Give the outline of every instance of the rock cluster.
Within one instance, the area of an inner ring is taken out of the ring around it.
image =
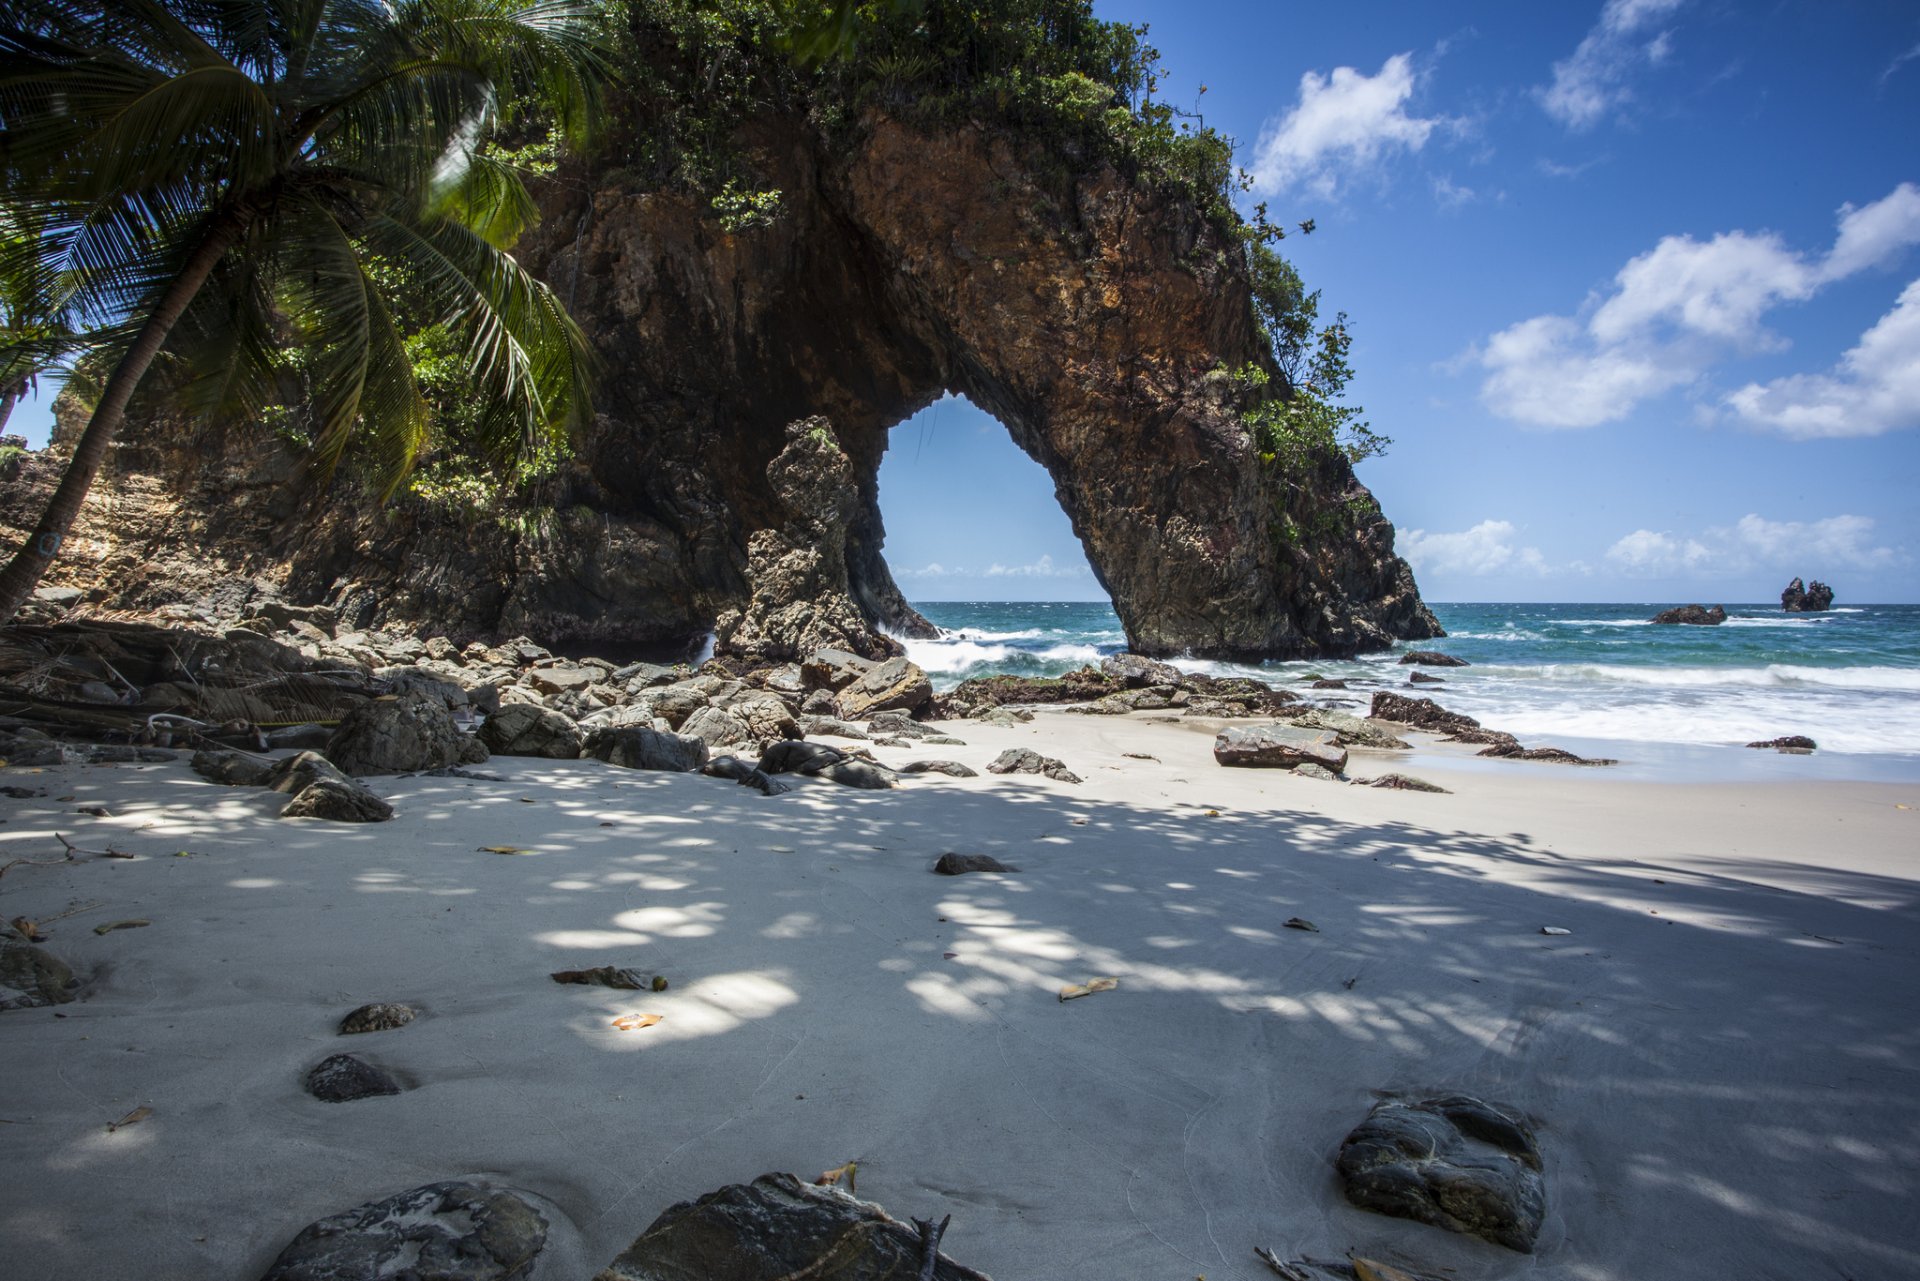
[[[1093,715],[1122,715],[1136,711],[1172,710],[1189,716],[1252,717],[1277,715],[1299,701],[1297,695],[1248,678],[1224,678],[1185,674],[1169,665],[1128,654],[1107,656],[1098,668],[1090,665],[1050,679],[1002,675],[970,679],[932,701],[936,719],[987,718],[994,709],[1011,706],[1077,704],[1072,710]]]
[[[1715,605],[1709,609],[1698,604],[1690,604],[1662,611],[1650,620],[1654,624],[1671,625],[1716,626],[1726,622],[1727,615],[1723,606]]]
[[[1796,576],[1783,591],[1781,597],[1781,609],[1786,612],[1825,612],[1831,608],[1834,597],[1833,588],[1815,579],[1809,586]]]
[[[1543,761],[1592,766],[1614,765],[1617,761],[1607,758],[1585,758],[1557,747],[1525,748],[1512,733],[1484,728],[1473,718],[1444,709],[1430,699],[1412,698],[1387,691],[1379,691],[1373,696],[1370,712],[1373,719],[1401,723],[1442,736],[1443,741],[1482,744],[1479,756]]]

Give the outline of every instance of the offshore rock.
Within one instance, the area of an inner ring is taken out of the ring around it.
[[[304,1229],[280,1254],[261,1281],[347,1281],[360,1278],[418,1278],[422,1281],[519,1281],[529,1276],[546,1239],[547,1225],[540,1213],[516,1194],[465,1182],[442,1182],[415,1188],[321,1220]]]
[[[790,1174],[766,1174],[747,1184],[730,1185],[692,1201],[671,1206],[593,1281],[797,1281],[801,1278],[832,1278],[836,1281],[911,1281],[931,1275],[932,1281],[990,1281],[983,1275],[938,1253],[930,1274],[922,1270],[923,1250],[919,1231],[890,1217],[882,1208],[831,1188],[808,1185]]]
[[[1802,580],[1795,577],[1781,595],[1781,608],[1786,612],[1824,612],[1831,608],[1833,597],[1832,588],[1816,579],[1811,585],[1803,585]]]
[[[1725,622],[1727,616],[1724,607],[1717,605],[1708,609],[1696,603],[1665,610],[1653,617],[1650,621],[1655,624],[1672,625],[1716,626]]]
[[[1530,1126],[1505,1110],[1463,1095],[1416,1102],[1381,1102],[1343,1141],[1337,1164],[1348,1200],[1360,1207],[1482,1237],[1516,1251],[1531,1254],[1546,1213],[1539,1149]]]
[[[1228,370],[1273,363],[1255,319],[1241,233],[1190,196],[1110,163],[1071,135],[983,115],[956,127],[923,128],[875,109],[830,128],[797,89],[792,107],[739,123],[740,181],[783,194],[778,217],[754,229],[723,228],[707,196],[649,186],[648,122],[609,112],[606,146],[544,184],[542,220],[520,247],[521,259],[560,290],[606,371],[570,459],[526,506],[491,520],[415,495],[376,509],[344,480],[327,493],[296,485],[301,459],[256,425],[170,420],[136,404],[50,585],[82,588],[104,610],[200,601],[223,617],[252,617],[262,596],[330,607],[341,629],[416,624],[464,642],[481,636],[687,644],[712,629],[742,653],[791,650],[812,628],[874,655],[892,652],[882,632],[928,634],[886,569],[876,476],[894,426],[951,391],[988,410],[1046,471],[1136,654],[1263,658],[1350,654],[1442,634],[1394,547],[1394,530],[1346,461],[1336,455],[1285,473],[1262,461],[1241,416],[1249,406]],[[59,475],[85,414],[70,403],[49,450],[26,454],[0,496],[0,544],[23,538]],[[811,526],[789,498],[817,492],[827,503]],[[840,453],[809,443],[821,418]]]
[[[1402,656],[1399,665],[1412,665],[1450,667],[1463,667],[1471,665],[1466,661],[1437,651],[1412,651]]]

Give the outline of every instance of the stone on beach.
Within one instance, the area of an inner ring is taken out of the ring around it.
[[[868,671],[838,693],[835,706],[840,719],[853,720],[894,709],[911,712],[925,706],[933,697],[931,681],[923,670],[905,658],[891,658]]]
[[[1319,708],[1308,710],[1293,718],[1293,724],[1300,728],[1324,730],[1334,732],[1341,747],[1358,747],[1388,750],[1408,750],[1409,744],[1366,719],[1332,709]]]
[[[948,760],[926,759],[907,762],[899,767],[899,772],[908,774],[937,773],[957,778],[969,778],[978,776],[978,772],[963,764]]]
[[[1293,769],[1310,763],[1335,774],[1344,772],[1349,754],[1339,743],[1338,736],[1332,732],[1273,725],[1252,727],[1232,727],[1221,731],[1215,740],[1213,751],[1216,762],[1223,766],[1239,767]]]
[[[1008,873],[1019,872],[1019,868],[1004,864],[990,855],[947,852],[941,855],[932,868],[934,872],[942,875],[955,876],[970,873]]]
[[[1456,1095],[1416,1102],[1382,1101],[1343,1141],[1337,1163],[1348,1201],[1363,1208],[1479,1236],[1518,1252],[1531,1253],[1546,1215],[1539,1148],[1529,1125],[1506,1110],[1469,1097]]]
[[[1024,748],[1006,749],[986,766],[989,773],[1004,775],[1013,773],[1038,774],[1061,782],[1080,783],[1082,779],[1070,771],[1061,761]]]
[[[356,781],[318,780],[297,792],[283,808],[279,816],[283,819],[309,818],[339,822],[364,823],[388,821],[395,812],[390,804]]]
[[[189,762],[193,771],[212,782],[228,786],[260,786],[265,784],[274,767],[274,763],[239,751],[203,749],[195,752]]]
[[[362,1034],[395,1029],[405,1026],[414,1020],[417,1011],[405,1004],[388,1002],[363,1005],[350,1012],[342,1021],[338,1030],[341,1035]]]
[[[529,704],[511,704],[490,715],[477,733],[479,737],[494,754],[555,759],[577,759],[581,754],[584,739],[579,729],[571,719],[555,711]]]
[[[1416,728],[1440,734],[1453,734],[1459,731],[1480,728],[1480,723],[1471,717],[1444,709],[1430,699],[1418,699],[1380,690],[1373,695],[1369,713],[1372,719],[1409,724]]]
[[[513,1193],[460,1180],[425,1185],[319,1220],[297,1235],[263,1276],[262,1281],[357,1281],[376,1278],[412,1278],[418,1281],[521,1281],[529,1276],[547,1237],[547,1221],[532,1205]]]
[[[304,1084],[308,1093],[325,1102],[347,1102],[369,1097],[395,1095],[401,1093],[401,1086],[390,1074],[354,1055],[336,1054],[323,1060],[308,1072]]]
[[[349,776],[410,773],[466,762],[463,736],[443,702],[422,694],[416,693],[370,702],[348,713],[328,742],[326,757]]]
[[[68,1003],[74,1000],[79,986],[77,978],[66,964],[40,947],[9,942],[0,945],[0,1011],[25,1009]]]
[[[590,730],[583,747],[585,755],[625,768],[674,772],[692,772],[702,767],[709,758],[708,744],[698,739],[660,731],[644,726]]]

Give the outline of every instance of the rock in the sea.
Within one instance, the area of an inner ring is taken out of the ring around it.
[[[258,758],[238,751],[201,749],[195,752],[190,761],[190,769],[210,781],[229,786],[264,786],[274,768],[275,762]]]
[[[669,1207],[593,1281],[791,1281],[815,1277],[837,1281],[913,1281],[924,1277],[922,1235],[915,1228],[892,1218],[879,1206],[853,1198],[835,1188],[810,1186],[788,1173],[762,1175],[750,1184],[730,1185],[694,1200]],[[930,1276],[933,1281],[989,1281],[985,1276],[938,1253]]]
[[[66,964],[38,946],[8,942],[0,945],[0,1011],[33,1008],[71,1002],[78,993],[78,980]]]
[[[353,1055],[335,1054],[323,1060],[308,1072],[304,1083],[307,1091],[316,1098],[328,1102],[343,1102],[378,1096],[393,1095],[401,1092],[401,1085],[387,1072]]]
[[[1781,606],[1784,612],[1824,612],[1831,608],[1834,595],[1831,587],[1815,579],[1810,585],[1803,585],[1802,580],[1796,576],[1783,592],[1781,598]]]
[[[1817,749],[1817,742],[1809,737],[1797,735],[1779,737],[1771,740],[1749,742],[1745,746],[1749,748],[1762,749],[1772,749],[1793,754],[1811,753]]]
[[[1402,656],[1398,663],[1402,665],[1413,665],[1447,667],[1463,667],[1471,665],[1466,661],[1443,653],[1432,651],[1412,651]]]
[[[1372,719],[1408,724],[1419,729],[1442,734],[1453,734],[1462,730],[1479,729],[1479,722],[1473,718],[1446,710],[1429,699],[1416,699],[1386,691],[1378,691],[1372,698],[1369,714]]]
[[[679,772],[691,772],[706,764],[709,754],[707,744],[698,739],[660,731],[644,726],[630,726],[621,728],[599,728],[588,733],[583,750],[585,755],[625,768]]]
[[[1213,755],[1221,766],[1292,769],[1312,763],[1334,774],[1343,773],[1349,756],[1333,732],[1280,726],[1232,727],[1221,731],[1214,742]]]
[[[1313,680],[1310,684],[1310,688],[1321,690],[1345,690],[1349,688],[1346,679],[1320,678]],[[1413,679],[1417,680],[1421,678],[1422,673],[1415,673]]]
[[[325,749],[327,758],[340,769],[354,776],[417,772],[461,763],[464,759],[463,736],[443,702],[419,692],[375,700],[347,713]]]
[[[1448,682],[1445,676],[1430,676],[1423,672],[1416,672],[1407,678],[1407,685],[1444,685]]]
[[[1501,1108],[1461,1095],[1414,1102],[1381,1102],[1343,1141],[1337,1164],[1348,1200],[1360,1207],[1481,1237],[1520,1252],[1531,1254],[1545,1215],[1545,1193],[1538,1145],[1527,1122]]]
[[[340,1024],[339,1033],[343,1035],[359,1034],[396,1029],[410,1023],[416,1016],[416,1011],[408,1005],[388,1002],[363,1005],[348,1014]]]
[[[581,754],[584,739],[574,722],[560,713],[531,704],[511,704],[488,716],[477,735],[491,752],[502,755],[535,757],[554,759],[577,759]]]
[[[1129,653],[1108,655],[1101,663],[1101,672],[1110,679],[1118,682],[1131,689],[1136,689],[1159,685],[1170,686],[1179,685],[1184,675],[1171,665]]]
[[[1061,761],[1024,748],[1006,749],[986,766],[989,773],[1004,775],[1013,773],[1040,774],[1057,781],[1072,783],[1081,783],[1082,779],[1070,771]]]
[[[929,760],[907,762],[899,767],[900,772],[909,774],[938,773],[958,778],[978,777],[978,772],[961,763],[945,760]]]
[[[933,872],[944,875],[955,876],[970,873],[1015,873],[1021,869],[1003,863],[989,855],[946,852],[941,855],[932,868]]]
[[[1388,773],[1372,780],[1365,785],[1375,788],[1445,794],[1451,794],[1448,789],[1415,777],[1397,773]]]
[[[315,1222],[301,1232],[280,1254],[261,1281],[504,1281],[520,1281],[529,1276],[546,1239],[547,1222],[535,1208],[514,1193],[456,1180],[418,1187]]]
[[[931,681],[923,670],[905,658],[891,658],[871,669],[837,694],[835,706],[840,719],[853,720],[896,709],[912,712],[926,705],[933,697]]]
[[[388,821],[395,812],[390,804],[356,781],[319,780],[300,790],[286,803],[278,817],[285,819],[310,818],[338,822],[365,823]]]
[[[1485,757],[1540,761],[1587,766],[1612,766],[1619,762],[1614,758],[1585,758],[1564,749],[1549,747],[1525,748],[1509,736],[1505,736],[1505,741],[1497,742],[1476,754]]]
[[[1708,609],[1696,603],[1663,611],[1650,620],[1653,624],[1671,625],[1716,626],[1725,622],[1727,615],[1723,606],[1717,605]]]

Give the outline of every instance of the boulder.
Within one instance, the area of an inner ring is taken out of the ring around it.
[[[481,724],[477,737],[495,754],[556,759],[577,759],[581,754],[583,737],[575,723],[559,713],[533,705],[516,704],[503,707]]]
[[[846,786],[870,790],[883,790],[896,787],[898,783],[897,775],[890,769],[872,762],[849,758],[812,772],[812,776],[822,778]]]
[[[1386,691],[1378,691],[1372,698],[1369,714],[1372,719],[1409,724],[1419,729],[1442,734],[1454,734],[1461,730],[1479,728],[1479,722],[1470,717],[1448,711],[1429,699],[1416,699]]]
[[[1349,756],[1334,732],[1278,726],[1227,727],[1216,738],[1212,754],[1221,766],[1293,769],[1312,763],[1336,775],[1344,771]]]
[[[603,673],[595,668],[582,665],[557,665],[536,668],[526,675],[524,682],[541,694],[549,696],[582,691],[601,680]]]
[[[282,1251],[261,1281],[357,1281],[361,1278],[414,1278],[420,1281],[521,1281],[529,1276],[546,1239],[547,1221],[532,1205],[513,1193],[460,1180],[424,1185],[320,1220],[307,1227]]]
[[[829,648],[815,650],[799,667],[803,686],[810,690],[826,690],[835,692],[847,688],[879,664],[878,660],[868,659],[844,650]]]
[[[692,713],[679,727],[680,735],[704,742],[710,749],[750,743],[755,740],[755,735],[746,722],[728,710],[707,705]]]
[[[670,1206],[593,1281],[782,1281],[817,1277],[848,1281],[989,1281],[985,1276],[937,1253],[930,1271],[923,1269],[922,1235],[916,1228],[891,1218],[881,1207],[855,1198],[833,1187],[818,1187],[783,1173],[762,1175],[750,1184],[730,1185],[692,1201]]]
[[[1506,1110],[1462,1095],[1415,1102],[1386,1100],[1343,1140],[1337,1164],[1348,1201],[1362,1208],[1478,1236],[1516,1251],[1531,1254],[1545,1215],[1545,1192],[1537,1143],[1528,1123]]]
[[[869,734],[923,741],[946,737],[923,723],[914,720],[904,711],[895,710],[878,713],[871,718],[866,728]]]
[[[1435,784],[1407,775],[1396,773],[1388,773],[1372,780],[1365,785],[1375,788],[1445,794],[1451,794],[1448,790]]]
[[[1099,667],[1103,675],[1129,688],[1134,689],[1157,685],[1176,686],[1183,680],[1182,673],[1171,665],[1129,653],[1106,656]]]
[[[915,664],[901,656],[881,663],[839,692],[835,705],[839,718],[851,720],[871,716],[875,713],[896,709],[912,712],[928,704],[933,696],[932,685],[926,673]]]
[[[273,763],[263,783],[275,791],[295,795],[317,782],[328,782],[346,785],[352,785],[351,778],[333,765],[325,756],[313,751],[303,751]]]
[[[69,967],[50,953],[38,947],[14,942],[0,943],[0,1011],[33,1008],[72,1002],[77,994],[79,983]]]
[[[378,1096],[393,1095],[401,1092],[401,1085],[387,1072],[353,1055],[337,1054],[323,1060],[308,1072],[303,1084],[309,1094],[325,1102],[343,1102]]]
[[[319,780],[298,791],[283,808],[279,816],[283,819],[310,818],[339,822],[365,823],[386,821],[392,818],[394,812],[390,804],[356,781]]]
[[[1417,671],[1410,674],[1409,679],[1409,684],[1432,684],[1445,683],[1444,678],[1433,676],[1424,672]]]
[[[709,756],[708,745],[699,739],[663,732],[643,726],[595,729],[587,735],[583,750],[585,755],[625,768],[679,772],[692,772],[705,764]]]
[[[695,678],[658,689],[650,699],[654,716],[663,717],[676,731],[697,711],[707,706],[715,683],[711,678]]]
[[[742,785],[752,787],[770,797],[791,791],[790,787],[758,769],[755,765],[730,755],[722,755],[711,760],[701,768],[701,773],[714,777],[729,779]]]
[[[757,768],[768,775],[787,773],[811,774],[847,759],[847,753],[828,745],[795,740],[782,740],[769,745],[761,754]]]
[[[424,694],[410,693],[366,703],[347,714],[327,744],[326,757],[351,776],[417,772],[457,764],[463,760],[463,736],[443,702]]]
[[[1725,622],[1727,616],[1724,607],[1717,605],[1708,609],[1696,603],[1661,611],[1649,621],[1655,624],[1667,625],[1717,626]]]
[[[1803,585],[1802,580],[1796,576],[1783,592],[1781,598],[1781,608],[1786,612],[1824,612],[1832,607],[1833,591],[1829,586],[1816,580],[1810,585]]]
[[[410,1006],[400,1003],[387,1002],[363,1005],[350,1012],[341,1022],[338,1031],[342,1036],[397,1029],[410,1023],[416,1016],[416,1011]]]
[[[1363,718],[1332,709],[1309,709],[1295,717],[1293,723],[1302,728],[1326,730],[1334,733],[1340,746],[1351,748],[1356,747],[1390,750],[1410,750],[1410,744]]]
[[[963,764],[946,760],[916,760],[900,766],[899,771],[907,774],[938,773],[957,778],[978,777],[978,772]]]
[[[986,766],[989,773],[1004,775],[1013,773],[1040,774],[1057,781],[1079,784],[1083,780],[1073,773],[1059,760],[1042,755],[1029,749],[1015,748],[1004,751]]]
[[[1402,656],[1398,663],[1402,665],[1413,665],[1447,667],[1463,667],[1471,665],[1464,660],[1434,651],[1412,651]]]
[[[831,736],[864,741],[870,737],[866,730],[852,723],[825,716],[811,716],[800,725],[802,735],[809,737]]]
[[[752,740],[758,743],[798,737],[801,731],[795,716],[785,701],[771,693],[748,691],[725,701],[724,710],[745,725]]]
[[[1311,681],[1310,688],[1320,690],[1344,690],[1348,689],[1347,681],[1343,679],[1329,678],[1319,678]],[[1417,681],[1423,679],[1436,680],[1440,678],[1424,677],[1423,673],[1416,673],[1410,678]]]
[[[190,769],[212,782],[229,786],[261,786],[266,784],[276,764],[238,751],[201,749],[195,752],[190,761]]]
[[[941,855],[932,868],[933,872],[943,875],[954,876],[970,873],[1016,873],[1021,869],[1003,863],[989,855],[946,852]]]

